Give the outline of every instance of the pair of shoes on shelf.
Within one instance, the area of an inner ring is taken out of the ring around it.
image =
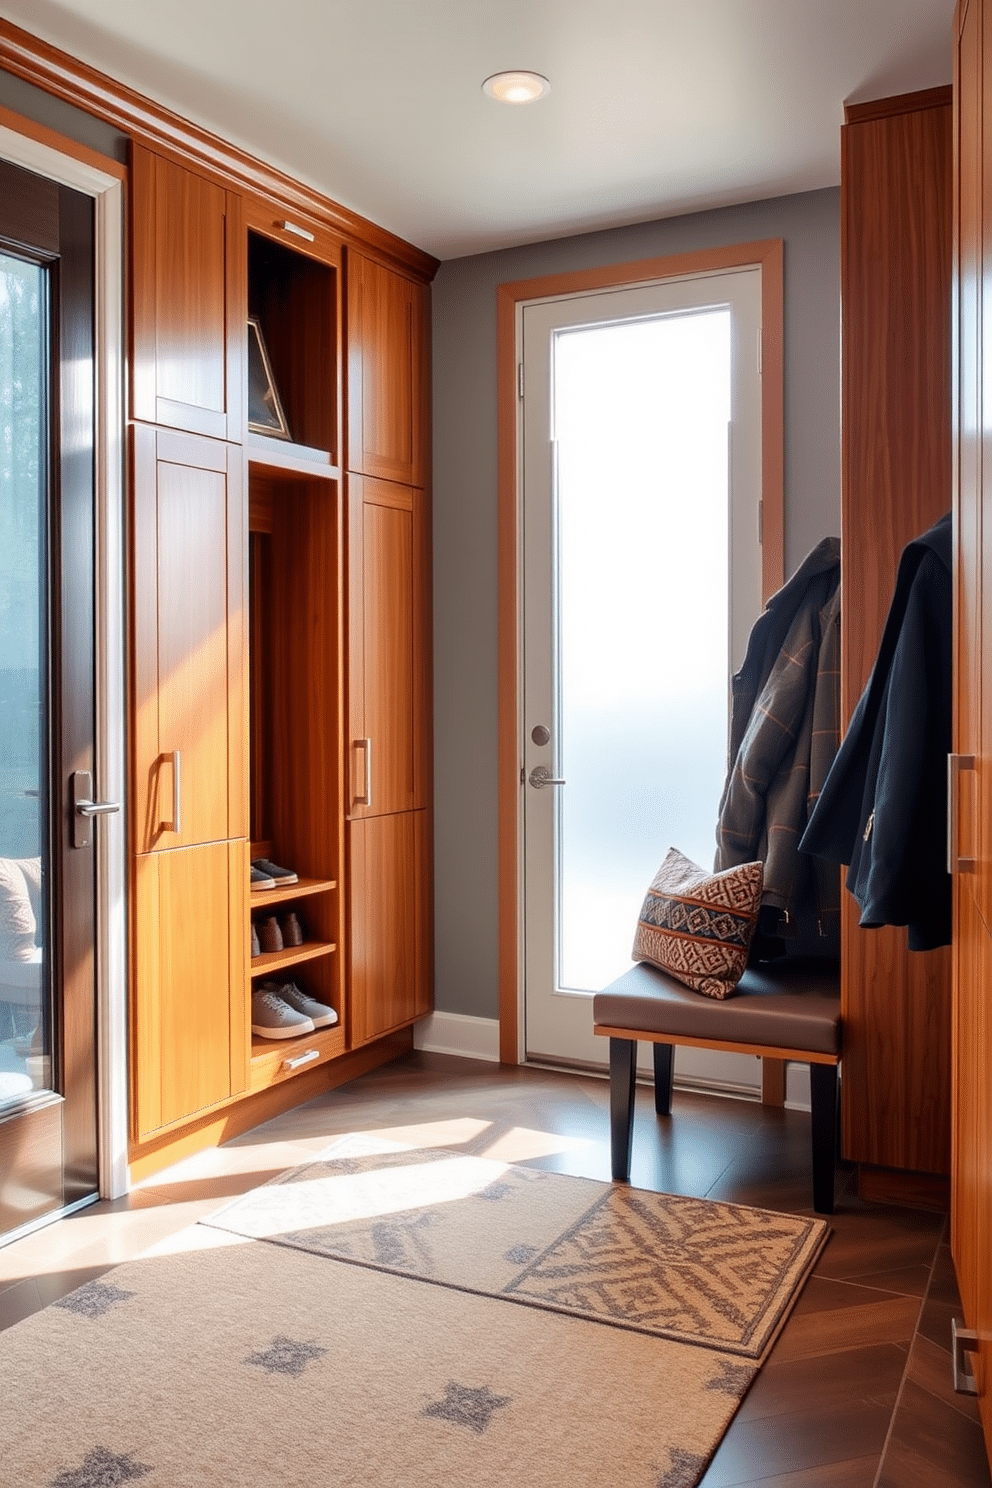
[[[252,1032],[261,1037],[274,1039],[289,1038],[313,1032],[318,1028],[332,1026],[338,1022],[337,1011],[311,997],[295,984],[266,981],[252,991]]]
[[[293,870],[282,867],[265,858],[261,858],[251,861],[250,884],[251,889],[263,889],[281,887],[298,882],[298,874]]]
[[[304,936],[301,923],[295,912],[291,911],[279,918],[274,913],[252,922],[252,956],[255,957],[264,952],[269,953],[297,947],[304,943]]]

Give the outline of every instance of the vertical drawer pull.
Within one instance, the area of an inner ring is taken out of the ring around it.
[[[181,751],[177,749],[166,753],[163,757],[171,762],[173,775],[173,786],[172,815],[171,820],[162,823],[163,829],[177,834],[181,833]]]
[[[355,748],[361,753],[363,761],[363,790],[354,795],[354,804],[370,807],[372,802],[371,753],[371,738],[366,738],[355,741]]]
[[[959,829],[958,814],[959,816],[960,775],[963,770],[974,770],[976,764],[975,755],[948,754],[947,803],[947,869],[949,874],[974,872],[976,867],[976,859],[960,857],[958,853]]]
[[[966,1362],[966,1356],[978,1350],[978,1334],[959,1325],[957,1318],[951,1318],[952,1348],[953,1388],[958,1393],[978,1395],[977,1382],[970,1364]]]

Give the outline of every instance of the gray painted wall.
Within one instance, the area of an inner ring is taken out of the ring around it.
[[[497,473],[495,287],[501,282],[778,236],[785,241],[785,535],[787,568],[790,573],[821,537],[839,532],[839,191],[829,189],[443,262],[433,287],[434,551],[436,1005],[439,1010],[492,1018],[497,1017]]]

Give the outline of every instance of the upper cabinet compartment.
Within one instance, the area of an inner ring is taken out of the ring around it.
[[[252,464],[272,463],[282,468],[304,460],[325,466],[338,464],[339,422],[338,292],[340,251],[336,242],[314,224],[276,216],[270,208],[248,206],[247,249],[248,271],[248,439]]]
[[[348,425],[348,469],[359,473],[409,485],[426,484],[427,430],[425,426],[428,344],[427,287],[351,250],[347,258]]]
[[[132,415],[137,420],[238,442],[243,439],[243,390],[245,299],[242,199],[210,180],[136,145],[132,164],[133,312]]]

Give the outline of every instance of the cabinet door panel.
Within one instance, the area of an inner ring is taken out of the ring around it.
[[[135,832],[138,851],[150,851],[247,835],[245,691],[245,498],[242,455],[239,447],[134,426],[135,514],[134,648],[135,652]]]
[[[133,159],[133,413],[136,418],[219,438],[243,439],[242,369],[246,332],[246,276],[241,198],[176,164],[136,146]]]
[[[352,1046],[357,1046],[427,1013],[431,1006],[430,869],[430,853],[427,813],[418,811],[354,822],[349,825],[351,930],[350,941],[350,1017]]]
[[[350,250],[347,257],[349,432],[348,468],[373,476],[415,485],[425,481],[425,405],[428,328],[426,287]]]
[[[137,857],[135,881],[134,982],[134,1100],[136,1136],[140,1138],[211,1107],[246,1088],[247,1034],[245,978],[246,974],[247,843],[220,843]]]
[[[423,492],[385,482],[350,477],[349,565],[351,766],[351,816],[381,815],[423,806],[427,798],[427,738],[429,707],[430,650],[428,621],[429,583],[423,511]]]

